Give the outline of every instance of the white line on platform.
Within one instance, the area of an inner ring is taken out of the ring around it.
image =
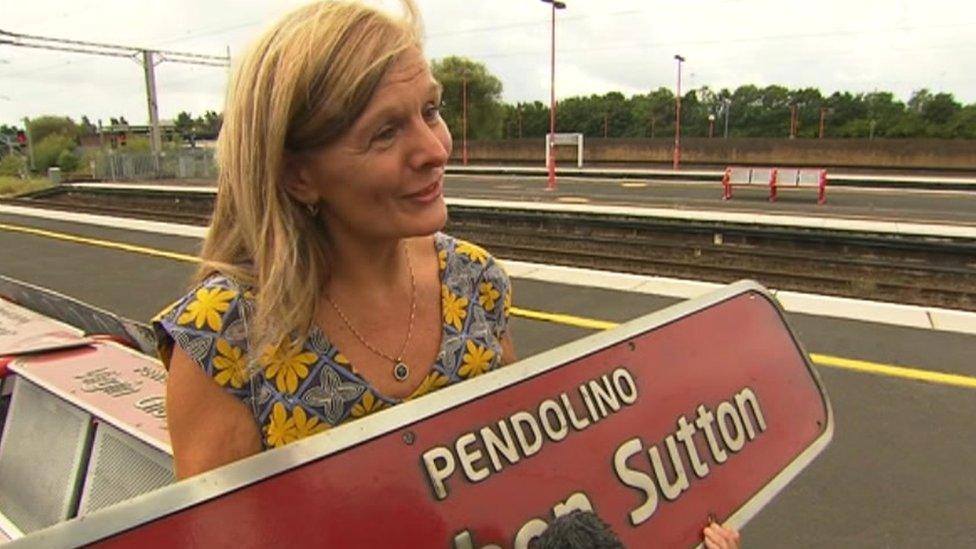
[[[953,225],[865,220],[786,215],[663,208],[560,204],[476,199],[446,198],[448,205],[503,208],[516,210],[553,211],[640,217],[720,222],[773,226],[815,228],[857,232],[865,231],[920,236],[939,236],[976,239],[976,227]]]
[[[771,290],[781,304],[789,312],[831,317],[916,328],[965,333],[976,335],[976,313],[958,310],[891,303],[797,292]],[[508,260],[502,260],[511,277],[555,283],[638,293],[685,299],[693,298],[723,286],[722,284],[567,267]]]
[[[4,205],[0,205],[0,214],[10,214],[59,221],[79,223],[114,228],[185,237],[202,238],[206,235],[207,227],[202,227],[180,224],[89,214]]]
[[[958,310],[872,301],[787,291],[772,291],[786,310],[791,312],[942,331],[976,334],[976,313]],[[511,277],[547,282],[615,290],[686,299],[698,296],[723,285],[714,283],[558,266],[510,260],[502,260]],[[105,216],[0,205],[0,213],[71,222],[129,230],[194,238],[204,238],[207,229],[202,227]]]

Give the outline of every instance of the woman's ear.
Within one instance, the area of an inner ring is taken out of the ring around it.
[[[302,155],[294,153],[285,153],[283,166],[284,172],[283,184],[286,191],[292,198],[301,203],[306,204],[317,204],[321,199],[316,188],[312,183],[314,180],[308,167],[307,161]]]

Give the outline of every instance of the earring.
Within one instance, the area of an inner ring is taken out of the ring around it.
[[[319,207],[317,202],[315,203],[305,203],[304,205],[306,209],[310,216],[317,216],[319,212]]]

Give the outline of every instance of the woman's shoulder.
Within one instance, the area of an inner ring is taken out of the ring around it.
[[[458,266],[471,270],[472,266],[475,270],[479,268],[487,273],[505,275],[505,270],[501,263],[496,259],[485,249],[477,244],[442,233],[435,233],[435,241],[442,270],[450,271],[449,267]]]
[[[180,325],[193,326],[198,330],[220,331],[223,323],[221,320],[225,313],[237,307],[244,306],[245,302],[253,302],[254,296],[250,289],[219,273],[215,273],[209,276],[162,310],[154,317],[153,322],[168,320]]]
[[[199,283],[174,302],[162,310],[153,318],[152,323],[157,339],[161,357],[167,362],[173,341],[183,347],[192,347],[191,342],[217,342],[247,348],[247,319],[254,314],[254,294],[250,289],[221,274],[213,274]]]

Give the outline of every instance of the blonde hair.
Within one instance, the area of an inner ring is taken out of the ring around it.
[[[404,14],[398,18],[356,1],[322,0],[293,11],[281,19],[256,42],[238,65],[229,87],[223,125],[218,140],[218,191],[211,225],[201,251],[202,262],[193,280],[197,284],[216,272],[255,290],[256,306],[252,318],[247,319],[252,357],[283,340],[304,341],[313,323],[315,311],[329,273],[328,256],[329,238],[324,225],[286,192],[284,184],[286,154],[310,150],[326,145],[344,133],[364,110],[384,74],[404,50],[421,46],[421,24],[413,0],[400,0]]]

